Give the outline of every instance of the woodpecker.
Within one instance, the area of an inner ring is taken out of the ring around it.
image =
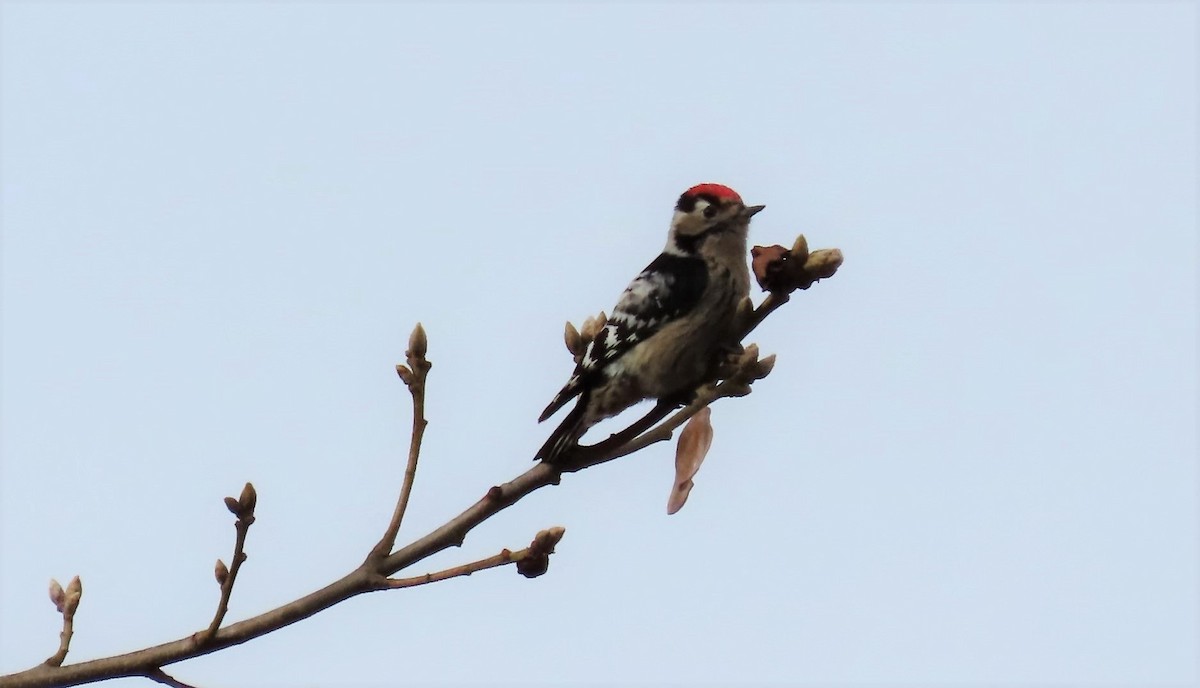
[[[539,417],[541,423],[577,396],[578,402],[534,457],[552,463],[576,444],[589,427],[645,399],[681,399],[705,380],[723,349],[734,336],[734,318],[739,302],[749,294],[750,279],[746,261],[749,222],[765,205],[746,206],[737,192],[721,184],[705,183],[691,187],[681,195],[676,203],[665,248],[627,287],[601,330],[587,347],[573,374]]]

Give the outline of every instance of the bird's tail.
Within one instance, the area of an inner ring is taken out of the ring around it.
[[[541,460],[551,464],[556,463],[565,452],[578,445],[578,441],[587,429],[584,422],[589,394],[585,392],[579,399],[575,406],[554,431],[535,455],[534,460]]]

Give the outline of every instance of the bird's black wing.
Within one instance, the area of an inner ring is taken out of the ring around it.
[[[707,266],[702,259],[663,253],[648,265],[626,288],[604,326],[588,346],[582,359],[569,380],[541,414],[539,422],[546,419],[586,388],[585,382],[602,373],[604,369],[638,343],[646,340],[666,324],[688,312],[697,305],[708,283]]]
[[[708,283],[707,269],[703,259],[663,253],[642,271],[626,288],[605,325],[590,344],[579,367],[584,375],[600,370],[621,356],[633,346],[655,334],[662,326],[690,311],[699,301]]]

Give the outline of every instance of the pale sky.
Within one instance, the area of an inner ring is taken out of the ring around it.
[[[752,243],[789,245],[797,233],[846,253],[846,266],[775,314],[750,338],[779,361],[751,396],[714,405],[715,442],[685,509],[666,516],[674,449],[666,445],[565,479],[474,530],[463,547],[418,565],[409,576],[524,546],[541,527],[567,527],[547,576],[525,581],[509,567],[420,588],[362,596],[263,639],[168,669],[198,686],[569,685],[1197,685],[1200,633],[1197,437],[1197,4],[1190,3],[339,4],[333,3],[3,3],[2,31],[3,395],[0,554],[0,674],[33,666],[55,650],[60,621],[45,593],[50,577],[85,581],[70,662],[178,639],[206,625],[217,600],[213,560],[229,557],[234,532],[221,498],[254,481],[260,504],[228,620],[243,619],[318,588],[355,567],[384,528],[399,487],[409,431],[409,396],[392,372],[418,319],[430,333],[429,431],[402,542],[426,532],[522,470],[551,428],[535,418],[572,369],[561,326],[612,306],[625,284],[661,249],[674,198],[694,182],[724,182],[768,209],[754,219]]]

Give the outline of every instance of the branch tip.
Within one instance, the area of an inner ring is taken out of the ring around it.
[[[424,359],[427,352],[428,342],[427,335],[425,330],[420,322],[418,322],[410,335],[408,346],[408,355],[413,358],[420,359]]]
[[[246,538],[250,527],[256,520],[253,512],[256,506],[257,496],[256,491],[251,483],[247,481],[237,500],[226,496],[225,505],[236,515],[235,528],[236,536],[231,564],[227,567],[222,559],[218,559],[214,565],[214,577],[220,588],[220,594],[216,611],[208,627],[193,636],[197,644],[203,646],[213,639],[227,613],[233,587],[242,564],[246,561],[247,556],[244,550]]]
[[[73,617],[82,595],[82,586],[80,577],[77,575],[72,578],[65,591],[65,595],[62,612],[65,617]]]
[[[60,633],[60,642],[57,651],[43,662],[44,666],[61,667],[69,651],[69,646],[73,636],[73,620],[81,599],[82,591],[82,584],[79,576],[74,576],[65,589],[53,578],[49,590],[51,599],[62,616],[62,629]]]
[[[408,388],[412,398],[413,413],[409,452],[399,496],[391,519],[382,536],[368,554],[364,564],[377,574],[385,573],[380,567],[381,563],[393,548],[406,512],[414,482],[424,431],[428,424],[424,414],[425,392],[425,382],[432,364],[426,359],[428,340],[423,326],[418,322],[410,337],[408,350],[406,354],[408,366],[397,364],[396,371]]]
[[[247,481],[239,497],[238,502],[241,509],[239,516],[243,516],[253,514],[257,501],[257,494],[253,484]]]
[[[52,578],[49,585],[49,596],[51,601],[55,606],[57,611],[61,614],[64,610],[66,595],[65,591],[61,585],[57,580]]]

